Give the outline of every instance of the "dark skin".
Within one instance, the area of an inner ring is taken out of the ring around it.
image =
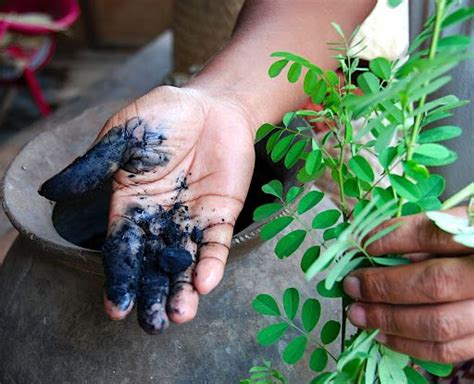
[[[414,261],[412,264],[387,268],[371,268],[357,270],[344,280],[343,284],[345,291],[358,301],[349,308],[348,317],[355,326],[368,329],[380,329],[378,341],[396,350],[421,359],[449,363],[470,360],[474,355],[474,250],[453,241],[452,235],[438,229],[423,213],[385,222],[384,227],[398,220],[403,221],[403,225],[396,230],[369,247],[370,254],[376,256],[392,253],[404,254]],[[457,215],[465,215],[465,208],[456,208],[450,212]]]

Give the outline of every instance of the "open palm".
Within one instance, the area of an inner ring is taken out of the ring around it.
[[[134,102],[110,118],[87,153],[77,159],[60,173],[44,183],[40,191],[43,196],[56,201],[78,197],[100,186],[104,181],[113,176],[113,194],[111,200],[108,236],[103,248],[103,261],[106,280],[104,300],[107,313],[114,319],[124,318],[137,302],[139,323],[147,332],[156,333],[166,328],[170,320],[179,323],[188,321],[196,315],[199,294],[205,294],[212,290],[222,278],[235,222],[241,210],[248,191],[254,163],[253,133],[248,117],[239,106],[192,90],[160,87]]]

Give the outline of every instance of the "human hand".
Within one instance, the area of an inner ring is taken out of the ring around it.
[[[137,302],[138,319],[142,328],[150,333],[160,332],[168,326],[169,320],[179,324],[191,320],[197,312],[199,295],[209,293],[222,279],[235,222],[243,206],[251,179],[254,163],[254,135],[249,117],[239,104],[224,97],[217,98],[196,90],[159,87],[118,112],[108,120],[90,149],[61,172],[43,184],[39,193],[52,200],[59,201],[78,197],[96,188],[113,175],[113,193],[111,198],[108,233],[103,249],[103,263],[105,275],[104,303],[107,314],[115,321],[124,318]]]
[[[449,363],[463,361],[474,358],[474,254],[473,250],[453,241],[452,235],[439,229],[422,213],[387,222],[382,227],[390,225],[396,220],[405,222],[399,228],[367,248],[372,256],[393,253],[405,254],[415,262],[411,264],[396,267],[359,269],[344,280],[343,285],[345,292],[358,301],[349,308],[348,316],[352,323],[361,328],[381,330],[377,338],[380,342],[398,351],[420,359]],[[457,209],[450,211],[454,214],[460,215],[467,210]]]

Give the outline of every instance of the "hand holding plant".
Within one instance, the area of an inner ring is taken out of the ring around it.
[[[280,321],[258,331],[257,340],[264,345],[275,343],[285,335],[296,334],[283,350],[282,357],[287,364],[295,364],[310,352],[309,368],[316,373],[311,383],[427,383],[415,367],[420,366],[436,376],[447,376],[452,368],[448,363],[473,358],[474,330],[470,324],[473,314],[471,277],[474,263],[469,248],[473,243],[472,220],[460,221],[448,214],[442,215],[431,212],[449,208],[472,195],[472,186],[467,187],[443,203],[440,199],[445,187],[444,177],[432,173],[431,167],[449,165],[457,159],[456,153],[439,143],[461,135],[461,129],[441,122],[466,103],[451,95],[431,100],[429,96],[450,81],[449,71],[469,56],[470,38],[460,35],[441,35],[442,30],[473,17],[473,9],[460,7],[453,0],[435,0],[436,13],[426,21],[424,30],[412,43],[409,60],[391,62],[383,58],[372,60],[367,68],[361,67],[357,52],[364,49],[364,41],[354,41],[355,32],[347,39],[339,26],[333,24],[343,42],[330,43],[344,77],[343,83],[334,71],[323,70],[302,57],[286,52],[273,53],[277,60],[268,71],[271,77],[279,76],[288,66],[287,79],[294,83],[304,74],[304,90],[314,103],[323,105],[322,111],[304,110],[286,113],[282,126],[264,124],[257,133],[257,141],[267,137],[266,149],[274,162],[282,161],[286,167],[299,166],[298,177],[301,182],[311,182],[327,172],[338,186],[339,194],[338,209],[314,212],[324,195],[317,191],[305,192],[296,185],[284,195],[280,183],[275,180],[262,189],[279,200],[256,209],[255,220],[264,219],[297,201],[297,210],[272,219],[262,229],[261,236],[265,241],[274,237],[303,215],[313,215],[311,228],[303,226],[285,234],[276,244],[275,253],[280,258],[290,257],[315,230],[323,230],[323,241],[305,250],[300,266],[308,279],[313,279],[325,270],[325,278],[317,282],[316,290],[323,297],[342,300],[342,319],[329,320],[320,329],[319,335],[314,334],[323,307],[317,298],[307,298],[300,309],[300,294],[296,288],[288,288],[282,295],[283,311],[274,298],[265,294],[258,295],[253,303],[254,310],[264,315],[277,317]],[[292,120],[302,115],[312,122],[328,122],[328,131],[320,140],[308,134],[309,126],[293,128]],[[361,328],[353,335],[348,335],[346,329],[347,317]],[[335,341],[341,339],[339,355],[330,354],[327,346]],[[367,160],[368,156],[376,158],[383,170],[379,175]],[[426,260],[411,264],[412,257],[401,256],[420,252]],[[470,211],[463,207],[464,216],[472,216]],[[364,95],[355,95],[355,88],[360,88]],[[360,126],[356,131],[355,120]]]

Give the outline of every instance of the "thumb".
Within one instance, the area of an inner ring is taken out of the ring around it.
[[[48,180],[40,187],[39,194],[51,200],[58,201],[66,200],[79,197],[97,188],[113,175],[123,163],[129,140],[134,130],[140,123],[139,119],[135,117],[122,124],[116,126],[111,129],[92,147],[82,156],[78,157],[68,166],[59,173]]]

